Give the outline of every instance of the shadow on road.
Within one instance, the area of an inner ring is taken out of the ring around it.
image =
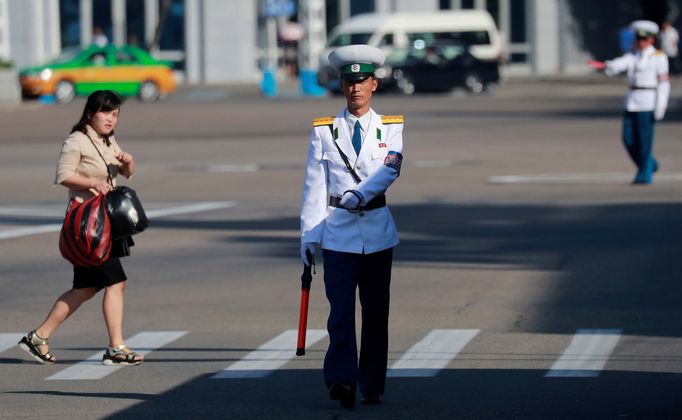
[[[281,419],[353,419],[357,418],[390,419],[519,418],[673,418],[679,415],[682,405],[676,392],[682,384],[682,375],[610,371],[597,378],[543,378],[544,371],[534,370],[446,370],[432,378],[389,378],[384,403],[379,406],[358,406],[353,410],[342,410],[335,401],[329,400],[321,378],[321,372],[316,370],[280,370],[266,378],[217,380],[207,375],[198,377],[164,394],[150,398],[130,408],[109,416],[108,419],[151,418],[177,419],[198,418]]]

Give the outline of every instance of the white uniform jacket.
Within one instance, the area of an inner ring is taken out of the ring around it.
[[[354,151],[351,134],[344,118],[344,110],[334,117],[316,118],[310,138],[301,209],[301,243],[319,243],[323,249],[353,253],[372,253],[393,247],[399,243],[396,227],[388,206],[353,214],[346,209],[329,206],[329,196],[341,197],[346,190],[357,190],[364,198],[361,206],[384,193],[399,176],[402,159],[402,146],[403,116],[380,116],[370,109],[371,118],[359,156]],[[336,146],[336,142],[362,181],[357,185],[347,168]]]
[[[607,75],[612,76],[620,73],[627,72],[630,89],[626,97],[624,106],[627,111],[634,112],[653,111],[658,109],[664,115],[669,93],[668,70],[668,63],[667,56],[661,51],[650,46],[644,50],[626,54],[613,60],[606,61],[605,71]]]

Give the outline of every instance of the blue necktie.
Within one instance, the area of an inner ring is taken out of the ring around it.
[[[352,140],[352,144],[356,152],[356,155],[359,155],[362,144],[362,138],[361,125],[358,119],[355,124],[354,129]]]

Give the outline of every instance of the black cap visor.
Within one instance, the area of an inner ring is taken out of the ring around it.
[[[345,74],[340,74],[341,79],[348,81],[355,82],[363,81],[370,77],[374,75],[373,73],[349,73]]]

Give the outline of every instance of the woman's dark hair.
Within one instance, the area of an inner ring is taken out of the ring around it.
[[[108,90],[98,90],[89,95],[80,120],[72,128],[71,133],[79,131],[87,135],[86,126],[94,114],[101,111],[107,112],[119,109],[122,103],[121,97],[115,92]],[[109,135],[104,136],[108,144],[108,137],[113,135],[113,130]]]

